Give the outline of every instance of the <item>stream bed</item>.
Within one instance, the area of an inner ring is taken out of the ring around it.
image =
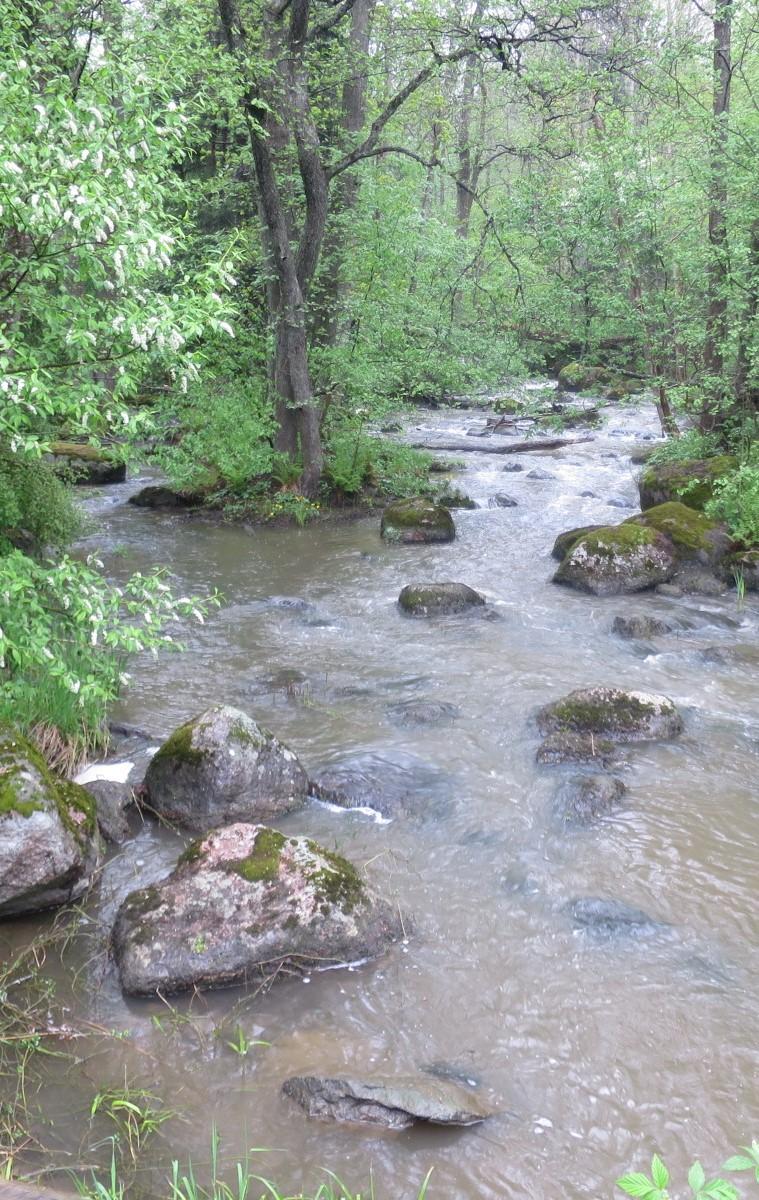
[[[296,752],[311,775],[351,755],[406,771],[421,800],[414,812],[388,821],[315,803],[277,823],[287,833],[306,833],[350,858],[402,912],[409,936],[379,961],[279,982],[263,996],[232,989],[164,1002],[123,999],[105,945],[108,923],[126,893],[166,875],[184,841],[148,822],[111,857],[89,906],[93,935],[82,939],[72,1012],[125,1035],[76,1045],[76,1061],[50,1059],[42,1104],[48,1124],[39,1130],[50,1162],[109,1162],[108,1127],[88,1124],[92,1098],[107,1086],[145,1087],[176,1113],[146,1145],[136,1175],[145,1195],[159,1195],[173,1156],[203,1172],[215,1123],[227,1165],[255,1147],[254,1168],[289,1189],[315,1187],[330,1167],[353,1189],[365,1188],[372,1169],[378,1200],[413,1196],[431,1166],[430,1198],[611,1197],[615,1177],[661,1150],[673,1172],[699,1157],[710,1170],[759,1131],[759,788],[759,607],[756,597],[666,598],[650,593],[602,600],[552,585],[554,536],[573,525],[620,521],[638,508],[632,447],[659,434],[654,406],[613,409],[592,440],[547,453],[469,454],[455,482],[481,506],[454,512],[458,537],[451,545],[397,547],[380,542],[378,517],[292,529],[240,528],[137,509],[124,502],[146,479],[93,492],[86,503],[97,523],[87,542],[115,579],[165,563],[179,595],[219,588],[225,604],[204,623],[182,631],[187,653],[142,658],[131,666],[133,681],[114,717],[161,737],[212,702],[236,705],[270,728]],[[664,693],[684,716],[685,732],[676,742],[629,747],[622,772],[628,791],[620,811],[585,830],[562,829],[552,817],[552,799],[572,768],[535,766],[537,708],[577,687],[595,683]],[[477,1128],[453,1131],[418,1128],[397,1135],[311,1122],[279,1092],[286,1076],[303,1073],[392,1075],[423,1068],[472,1081],[497,1114]],[[561,906],[583,895],[620,899],[673,926],[668,938],[591,939],[574,930]],[[402,617],[395,602],[404,584],[429,580],[461,580],[487,595],[497,619],[454,617],[422,621]],[[686,627],[650,642],[623,640],[610,632],[616,614],[672,617]],[[413,417],[415,435],[462,438],[480,414],[445,412]],[[421,698],[458,705],[459,715],[440,725],[406,726],[401,705]],[[19,945],[51,918],[44,915],[3,926],[2,940]],[[239,1033],[262,1042],[241,1056],[231,1047]],[[516,507],[487,507],[499,491],[514,497]]]

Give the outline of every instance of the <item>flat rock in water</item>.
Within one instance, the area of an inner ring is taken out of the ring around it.
[[[619,806],[627,790],[622,780],[609,775],[599,774],[577,775],[565,783],[560,790],[554,802],[554,815],[565,827],[580,827],[589,825],[599,818],[607,815]]]
[[[398,604],[404,614],[417,617],[448,615],[472,611],[486,605],[485,597],[469,586],[458,582],[444,582],[442,583],[421,583],[406,585],[399,595]]]
[[[620,754],[614,742],[607,738],[588,733],[577,733],[570,731],[562,731],[550,734],[543,740],[536,753],[536,762],[542,765],[559,765],[572,762],[597,764],[605,768],[616,762]]]
[[[285,1081],[282,1090],[313,1118],[375,1126],[395,1131],[404,1130],[418,1122],[447,1126],[467,1126],[480,1123],[492,1114],[471,1092],[450,1081],[416,1076],[362,1080],[344,1077],[296,1076]]]
[[[506,508],[515,507],[519,504],[516,499],[505,493],[497,493],[488,499],[488,506],[491,508]]]
[[[409,700],[391,706],[387,711],[390,718],[393,722],[401,727],[412,727],[437,726],[450,723],[461,715],[460,707],[450,702],[429,700]]]
[[[539,481],[548,481],[556,478],[554,474],[543,469],[536,468],[529,471],[526,476],[527,479]]]
[[[668,924],[658,921],[645,912],[618,900],[611,900],[595,897],[573,899],[564,908],[576,929],[600,936],[651,936],[665,931],[671,928]]]
[[[212,988],[251,981],[259,984],[321,965],[374,957],[403,933],[399,913],[371,892],[350,862],[304,837],[288,837],[263,825],[238,823],[215,830],[189,845],[171,874],[160,883],[129,894],[119,909],[111,939],[123,990],[129,995],[166,995],[194,988]]]
[[[214,706],[197,716],[175,731],[152,758],[145,774],[145,789],[149,806],[160,816],[195,833],[238,820],[267,820],[303,806],[307,798],[308,784],[306,773],[293,752],[241,710],[227,706]]]
[[[625,616],[619,615],[614,619],[611,631],[625,639],[646,639],[657,636],[661,636],[673,632],[674,626],[658,618],[642,615]]]
[[[388,818],[425,812],[433,801],[447,803],[450,793],[450,779],[443,771],[409,755],[392,758],[373,753],[347,754],[317,774],[311,782],[311,792],[320,800],[348,809],[369,808]]]
[[[682,732],[683,722],[673,702],[668,698],[658,694],[603,687],[592,687],[574,691],[562,699],[544,706],[537,714],[538,727],[543,734],[568,733],[601,737],[617,742],[630,742],[673,739]]]

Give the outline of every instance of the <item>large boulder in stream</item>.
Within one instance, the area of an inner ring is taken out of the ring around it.
[[[227,706],[214,706],[189,721],[174,732],[150,761],[144,783],[147,803],[159,816],[193,832],[203,832],[216,826],[240,820],[257,821],[268,820],[302,807],[306,800],[308,789],[307,776],[296,755],[241,710]]]
[[[682,732],[683,722],[673,702],[663,695],[598,686],[575,690],[566,696],[543,707],[537,714],[538,729],[545,735],[569,733],[603,738],[613,742],[628,743],[655,740],[671,740]]]
[[[558,386],[561,391],[574,392],[593,390],[599,391],[609,379],[610,372],[604,367],[586,364],[574,360],[562,367],[558,374]]]
[[[292,1099],[312,1118],[380,1127],[395,1131],[405,1130],[418,1122],[442,1126],[469,1126],[483,1122],[491,1113],[470,1090],[450,1081],[413,1075],[388,1078],[370,1078],[366,1080],[345,1077],[297,1076],[286,1079],[282,1091]]]
[[[115,457],[112,452],[98,448],[88,443],[62,442],[51,443],[49,450],[57,473],[65,474],[74,484],[98,486],[124,482],[126,478],[126,464]]]
[[[419,583],[407,585],[401,591],[398,601],[399,607],[404,614],[415,617],[426,617],[471,612],[486,605],[485,597],[467,585],[457,582],[444,582],[440,583]]]
[[[643,512],[627,519],[623,524],[640,526],[655,530],[667,536],[674,546],[680,562],[696,562],[714,567],[722,562],[730,552],[732,541],[725,527],[692,508],[678,501],[670,501],[647,509]]]
[[[387,541],[403,544],[428,543],[445,543],[455,540],[455,527],[453,519],[448,509],[425,498],[421,497],[395,501],[387,506],[383,513],[381,521],[381,535]]]
[[[619,526],[604,527],[582,536],[571,545],[553,577],[553,581],[593,595],[606,596],[631,593],[652,588],[670,579],[677,569],[678,561],[675,547],[669,538],[655,529],[627,523]]]
[[[39,753],[26,739],[8,729],[0,732],[0,917],[30,913],[64,904],[81,896],[91,884],[98,862],[100,846],[96,823],[95,802],[82,787],[53,777]]]
[[[562,561],[572,546],[584,536],[606,527],[599,524],[594,524],[575,528],[560,533],[556,538],[551,552],[554,559]]]
[[[214,988],[245,982],[261,982],[323,965],[373,957],[403,933],[400,918],[396,910],[370,892],[351,863],[304,837],[288,837],[264,825],[237,823],[216,830],[189,845],[172,873],[159,884],[131,893],[119,908],[113,932],[113,949],[123,989],[128,995],[166,995],[194,988]]]
[[[679,501],[691,508],[702,511],[713,495],[715,481],[722,478],[736,468],[737,460],[731,455],[719,455],[711,458],[684,460],[674,462],[649,464],[644,471],[639,481],[640,507],[644,510],[673,501]]]

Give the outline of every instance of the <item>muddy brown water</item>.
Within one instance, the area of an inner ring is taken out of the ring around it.
[[[373,1173],[378,1197],[410,1197],[433,1166],[432,1197],[611,1196],[615,1177],[659,1148],[676,1171],[696,1157],[715,1167],[735,1144],[759,1134],[759,946],[757,601],[737,610],[736,599],[591,598],[551,585],[553,539],[563,528],[629,516],[607,499],[637,500],[630,448],[657,431],[652,409],[614,411],[594,441],[552,453],[522,455],[523,472],[503,471],[504,458],[474,452],[457,482],[484,507],[455,513],[458,535],[452,546],[397,548],[380,543],[377,519],[300,529],[247,531],[145,512],[123,504],[132,484],[98,491],[88,503],[98,523],[86,546],[98,549],[113,577],[166,563],[180,593],[220,588],[226,604],[204,624],[185,631],[186,654],[142,658],[116,716],[161,735],[211,702],[235,703],[275,730],[314,772],[349,753],[385,756],[407,768],[428,767],[420,813],[381,823],[373,814],[337,812],[316,803],[281,822],[283,831],[307,833],[347,854],[408,918],[408,939],[381,960],[284,981],[262,996],[234,989],[163,1003],[122,999],[101,934],[125,893],[167,874],[182,842],[148,823],[110,859],[90,907],[70,1011],[123,1035],[73,1044],[74,1061],[49,1059],[38,1132],[47,1150],[26,1165],[108,1162],[107,1122],[87,1121],[93,1095],[107,1085],[145,1087],[176,1113],[140,1156],[137,1180],[147,1195],[159,1195],[173,1156],[204,1169],[214,1122],[227,1164],[251,1151],[255,1168],[287,1188],[314,1187],[329,1167],[356,1189]],[[570,768],[536,768],[533,713],[543,703],[585,683],[664,691],[684,712],[686,732],[677,743],[630,749],[623,775],[629,791],[620,813],[583,832],[559,831],[550,820],[551,800]],[[498,1114],[479,1128],[457,1132],[416,1129],[394,1136],[310,1122],[280,1094],[281,1082],[293,1072],[405,1073],[433,1063],[476,1081]],[[665,938],[594,941],[573,931],[561,906],[576,896],[612,896],[644,909],[674,927]],[[463,581],[486,593],[499,619],[408,620],[394,604],[403,584],[424,579]],[[686,620],[689,628],[651,643],[623,641],[609,632],[620,612]],[[407,699],[450,701],[462,709],[458,720],[440,727],[400,728],[388,710]],[[466,413],[416,419],[416,433],[459,438],[478,418]],[[46,925],[43,916],[1,928],[6,947]],[[240,1057],[230,1047],[239,1026],[247,1038],[269,1042]],[[504,490],[519,506],[488,509],[487,498]],[[272,603],[272,596],[306,600],[309,608]],[[537,466],[554,478],[529,479]]]

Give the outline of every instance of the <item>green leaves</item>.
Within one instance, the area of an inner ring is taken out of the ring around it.
[[[617,1186],[628,1195],[643,1200],[670,1200],[670,1194],[667,1190],[670,1182],[670,1173],[659,1156],[654,1154],[651,1164],[651,1176],[635,1172],[623,1176],[617,1180]],[[708,1181],[701,1163],[697,1161],[690,1167],[688,1174],[688,1184],[694,1200],[737,1200],[738,1193],[732,1184],[718,1177]],[[734,1156],[724,1164],[723,1169],[728,1170],[754,1169],[759,1181],[759,1144],[754,1142],[750,1150],[744,1147],[752,1157]]]

